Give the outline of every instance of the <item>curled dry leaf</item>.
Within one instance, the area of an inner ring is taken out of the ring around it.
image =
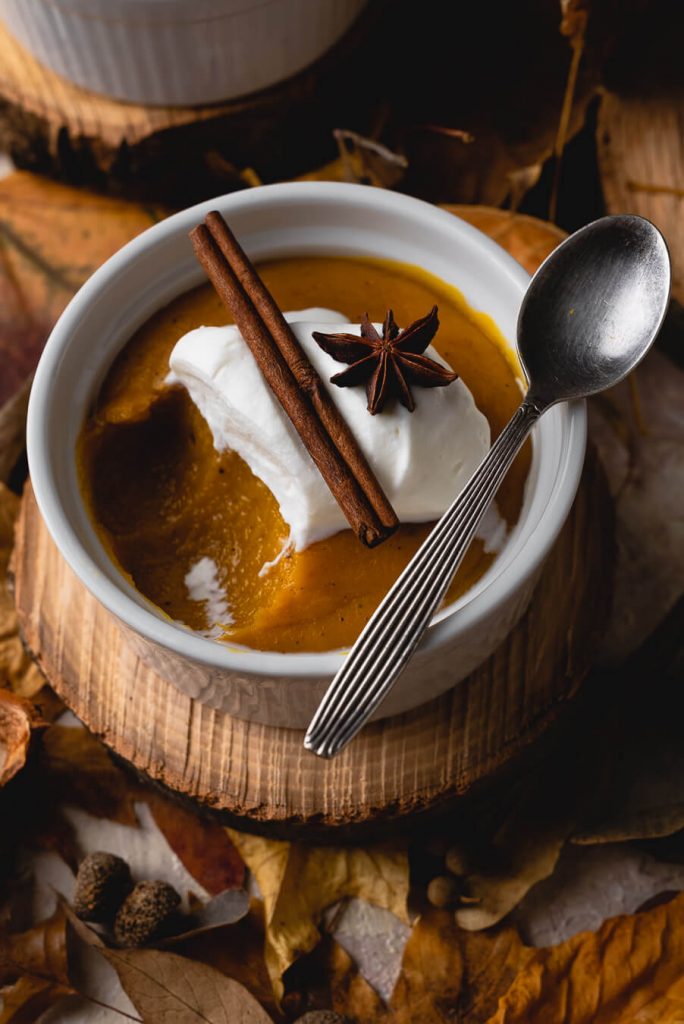
[[[0,987],[0,1024],[26,1024],[33,1021],[38,1021],[44,1013],[65,996],[70,994],[70,988],[39,978],[23,975],[14,984]]]
[[[353,131],[337,129],[333,133],[340,154],[336,159],[320,167],[297,176],[296,181],[341,181],[374,185],[378,187],[392,188],[398,185],[407,167],[406,159],[375,140],[367,138]]]
[[[518,766],[515,779],[505,775],[496,786],[491,786],[486,803],[476,800],[465,805],[447,834],[449,850],[445,866],[457,875],[461,898],[454,915],[460,927],[472,931],[488,928],[500,921],[520,902],[532,886],[552,873],[564,843],[574,828],[585,782],[584,773],[567,767],[572,761],[571,754],[557,733],[553,751],[547,758],[544,771]]]
[[[353,131],[347,130],[337,130],[333,132],[340,154],[339,158],[343,168],[343,180],[389,188],[398,185],[407,167],[407,162],[404,156],[394,152],[387,147],[374,140],[364,137]]]
[[[468,900],[454,912],[459,926],[472,931],[488,928],[502,919],[518,904],[536,883],[552,874],[565,841],[571,831],[574,821],[572,817],[562,817],[559,821],[554,817],[547,823],[541,818],[527,830],[523,822],[515,819],[505,822],[498,834],[493,837],[496,850],[503,855],[498,865],[494,856],[494,869],[469,872],[464,879]]]
[[[153,950],[102,950],[102,954],[116,969],[123,987],[146,1023],[161,1024],[172,1021],[176,1024],[272,1024],[271,1019],[256,1000],[242,985],[211,967],[172,953]]]
[[[380,845],[365,848],[347,847],[313,847],[266,839],[230,830],[231,838],[254,876],[263,899],[266,940],[266,963],[277,995],[283,995],[281,975],[298,956],[311,950],[320,939],[318,924],[323,910],[347,896],[357,896],[391,911],[402,920],[407,921],[408,861],[406,851],[398,845]]]
[[[488,1024],[538,1024],[560,1020],[567,1024],[613,1024],[617,1021],[628,1021],[632,1024],[674,1024],[684,1019],[684,894],[669,902],[637,915],[618,917],[607,921],[594,933],[584,931],[561,945],[535,952],[517,976]]]
[[[30,929],[18,933],[4,932],[0,933],[0,983],[13,981],[24,974],[53,983],[68,988],[68,972],[66,938],[66,916],[62,908],[58,907],[52,917]]]
[[[147,786],[141,790],[140,796],[147,804],[158,827],[164,835],[169,845],[195,879],[212,895],[218,895],[228,889],[239,888],[244,884],[245,868],[244,863],[224,828],[215,821],[192,807]]]
[[[32,728],[37,722],[37,717],[32,707],[28,702],[6,690],[0,690],[0,786],[5,785],[25,764]]]

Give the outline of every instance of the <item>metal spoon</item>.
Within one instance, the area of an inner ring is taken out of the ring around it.
[[[670,287],[670,260],[663,237],[649,221],[635,216],[604,217],[578,231],[556,248],[534,275],[520,309],[517,331],[519,353],[530,384],[526,397],[460,495],[440,519],[369,620],[328,689],[311,722],[304,741],[305,747],[323,757],[334,757],[356,735],[388,693],[415,650],[445,594],[483,516],[515,456],[538,418],[557,402],[588,397],[617,383],[639,363],[656,337],[666,313]]]

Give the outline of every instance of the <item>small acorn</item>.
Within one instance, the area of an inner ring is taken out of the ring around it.
[[[120,908],[114,923],[114,935],[116,943],[121,947],[140,947],[153,940],[161,937],[169,931],[181,899],[173,887],[162,881],[144,881],[137,883]]]
[[[133,883],[129,867],[123,859],[113,854],[99,851],[85,857],[78,868],[74,901],[74,912],[83,921],[106,923],[110,922],[133,887]]]

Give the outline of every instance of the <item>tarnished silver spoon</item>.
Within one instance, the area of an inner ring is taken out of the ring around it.
[[[654,341],[665,315],[670,291],[670,261],[664,238],[649,221],[635,216],[614,216],[601,219],[581,229],[556,248],[534,275],[522,304],[517,327],[518,351],[530,384],[526,397],[460,495],[437,523],[368,622],[329,687],[310,724],[303,745],[322,757],[333,757],[356,735],[391,689],[416,648],[446,592],[482,518],[514,458],[538,418],[554,404],[595,394],[617,383],[637,365]]]

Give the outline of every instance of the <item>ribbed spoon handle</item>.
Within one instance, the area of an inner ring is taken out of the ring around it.
[[[527,398],[504,429],[462,492],[437,523],[369,620],[325,694],[311,722],[304,741],[305,747],[320,756],[330,758],[339,753],[364,725],[392,687],[411,656],[440,604],[473,538],[481,520],[514,458],[542,412]]]

